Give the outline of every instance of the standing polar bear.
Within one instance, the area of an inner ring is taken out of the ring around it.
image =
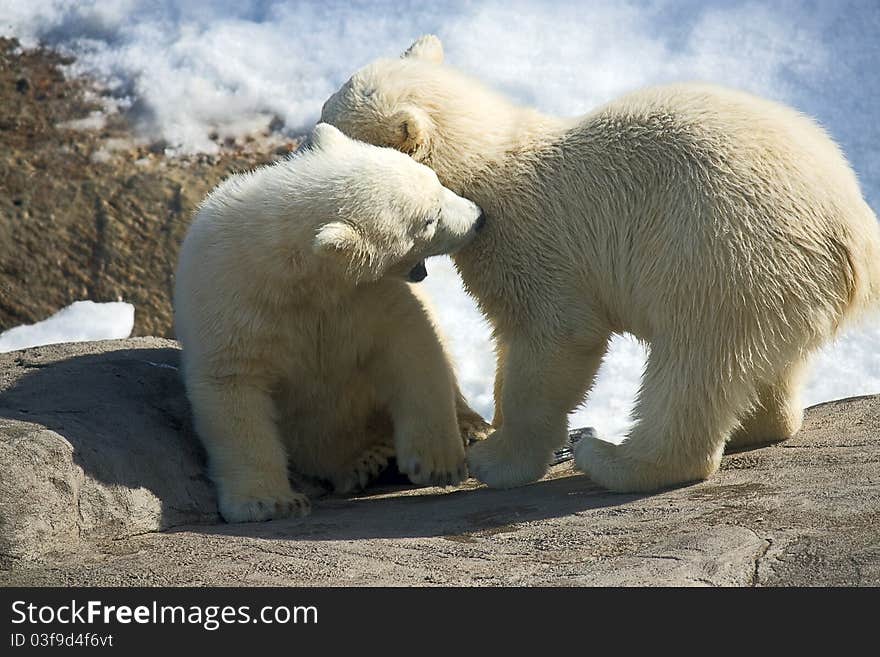
[[[424,258],[454,250],[471,240],[483,222],[479,207],[443,188],[433,171],[398,152],[352,141],[330,125],[318,125],[309,146],[283,162],[226,180],[204,200],[182,246],[174,296],[176,332],[183,346],[183,371],[197,430],[205,446],[223,517],[231,522],[264,520],[308,513],[308,498],[292,489],[288,479],[288,460],[299,473],[327,480],[340,492],[364,485],[395,453],[400,470],[416,483],[455,484],[467,476],[461,430],[478,434],[483,420],[465,404],[426,305],[406,281],[425,277]]]
[[[616,491],[645,491],[705,478],[717,470],[725,444],[737,447],[784,440],[798,431],[803,417],[799,390],[807,356],[880,296],[880,237],[875,216],[864,201],[855,177],[835,144],[814,122],[790,109],[744,93],[708,85],[684,84],[651,88],[629,94],[577,119],[559,119],[517,106],[444,63],[440,40],[428,35],[417,40],[400,59],[381,59],[359,71],[325,103],[322,118],[355,138],[397,148],[434,169],[444,185],[479,204],[489,217],[486,232],[453,257],[465,284],[493,325],[498,357],[495,433],[468,451],[470,472],[491,486],[510,487],[533,481],[545,472],[551,450],[565,441],[567,416],[588,393],[612,333],[628,332],[649,344],[650,353],[634,413],[636,423],[621,446],[589,438],[579,443],[575,462],[598,483]]]

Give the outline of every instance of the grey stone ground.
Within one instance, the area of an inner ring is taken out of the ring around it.
[[[488,490],[471,481],[458,489],[385,489],[354,499],[319,499],[307,519],[243,525],[220,524],[211,487],[202,474],[203,456],[190,426],[188,406],[177,374],[177,343],[152,337],[97,343],[59,345],[0,355],[0,585],[856,585],[880,585],[880,397],[864,397],[825,404],[809,409],[803,431],[788,443],[725,456],[721,472],[701,484],[646,496],[608,494],[566,465],[555,467],[547,478],[531,486],[507,491]]]

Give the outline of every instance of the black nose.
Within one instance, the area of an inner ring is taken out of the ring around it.
[[[475,231],[477,232],[481,231],[484,227],[486,222],[486,218],[485,214],[482,210],[474,226]]]

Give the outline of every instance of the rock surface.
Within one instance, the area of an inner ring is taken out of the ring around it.
[[[824,404],[810,409],[802,432],[788,443],[725,456],[721,471],[707,482],[651,495],[609,495],[566,465],[555,467],[545,479],[528,487],[505,491],[487,490],[472,480],[455,489],[397,487],[372,490],[357,499],[319,499],[307,519],[236,525],[219,524],[212,488],[203,475],[203,455],[190,426],[188,406],[177,374],[177,343],[155,338],[50,346],[0,356],[0,585],[830,585],[880,585],[880,397],[864,397]]]
[[[155,338],[48,346],[0,355],[0,554],[18,561],[51,556],[85,541],[116,538],[162,529],[188,522],[217,522],[213,489],[204,475],[204,456],[189,422],[189,408],[177,369],[179,351],[176,342]]]
[[[75,300],[128,301],[137,307],[134,334],[172,337],[171,291],[178,250],[195,207],[209,190],[227,175],[281,158],[297,145],[276,131],[253,135],[238,142],[218,140],[218,153],[175,158],[166,154],[165,144],[140,138],[137,128],[137,105],[128,111],[106,111],[110,97],[88,79],[65,76],[70,60],[45,49],[22,51],[14,39],[0,38],[0,330],[44,319]]]

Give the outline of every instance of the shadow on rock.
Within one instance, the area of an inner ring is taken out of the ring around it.
[[[613,494],[597,487],[586,476],[578,475],[544,480],[520,488],[505,490],[475,488],[443,492],[427,489],[411,494],[372,495],[344,500],[331,498],[317,501],[310,516],[303,519],[186,528],[193,532],[263,538],[318,541],[431,537],[442,536],[454,541],[469,542],[472,534],[492,534],[514,531],[518,524],[563,517],[594,509],[615,507],[643,496]]]

